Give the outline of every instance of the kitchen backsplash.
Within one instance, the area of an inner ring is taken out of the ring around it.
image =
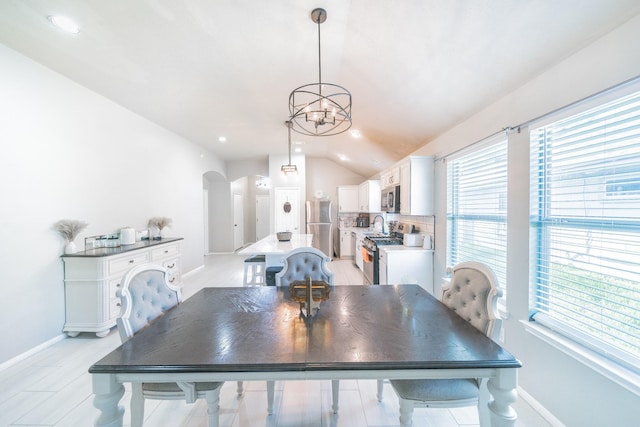
[[[433,235],[435,228],[435,216],[411,216],[395,214],[386,214],[386,220],[385,224],[387,229],[390,223],[402,223],[415,226],[417,232],[429,234]],[[339,227],[356,227],[356,220],[359,214],[355,213],[348,213],[344,214],[340,213],[338,216]],[[369,214],[370,223],[373,223],[373,219],[378,214]]]
[[[406,224],[409,226],[414,225],[416,232],[423,234],[430,235],[432,239],[431,241],[435,241],[435,216],[413,216],[394,214],[385,214],[386,218],[385,225],[385,231],[390,229],[389,225],[400,223]],[[348,227],[356,227],[357,213],[348,213],[346,214],[338,214],[339,228]],[[370,224],[373,224],[374,217],[378,214],[369,214]]]
[[[359,215],[356,213],[350,213],[344,214],[340,213],[342,214],[338,214],[338,221],[339,225],[337,225],[341,228],[350,227],[356,227],[356,219]]]
[[[415,231],[426,235],[428,234],[434,237],[435,227],[435,216],[413,216],[394,214],[387,214],[387,225],[391,224],[395,224],[402,223],[412,227],[412,224],[415,228]]]

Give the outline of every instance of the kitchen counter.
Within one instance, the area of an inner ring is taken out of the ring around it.
[[[432,295],[434,294],[433,275],[433,261],[434,251],[431,249],[425,249],[421,247],[409,247],[401,245],[386,245],[380,247],[379,260],[379,278],[380,284],[418,284]]]
[[[238,254],[245,255],[265,255],[266,267],[276,266],[280,266],[284,265],[284,259],[289,252],[302,247],[312,247],[313,241],[313,234],[292,234],[290,241],[278,241],[276,234],[272,234],[239,251]]]
[[[384,245],[386,246],[381,246],[381,250],[384,250],[388,252],[393,251],[415,252],[434,252],[434,250],[432,249],[426,249],[421,246],[413,247],[406,246],[402,245]]]
[[[183,240],[183,237],[171,237],[167,238],[163,238],[159,240],[144,240],[138,241],[131,245],[123,245],[116,247],[104,247],[85,250],[74,253],[62,255],[63,258],[80,257],[104,257],[126,253],[130,251],[146,248],[149,248],[158,245]]]
[[[369,227],[340,227],[339,229],[342,231],[356,232],[357,235],[362,238],[366,237],[367,234],[380,233],[380,231],[374,229]]]
[[[290,241],[278,241],[276,234],[272,234],[239,251],[238,253],[250,255],[257,254],[284,254],[301,247],[308,247],[312,246],[312,234],[292,234]]]

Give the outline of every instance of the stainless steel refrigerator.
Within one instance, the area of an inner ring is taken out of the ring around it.
[[[306,232],[313,235],[313,247],[317,248],[331,258],[333,258],[333,238],[331,214],[331,202],[328,200],[314,200],[306,202]]]

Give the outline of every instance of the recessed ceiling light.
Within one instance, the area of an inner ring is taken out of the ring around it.
[[[360,138],[362,136],[360,131],[356,129],[354,129],[350,131],[351,136],[354,138]]]
[[[349,159],[346,155],[342,154],[337,154],[337,157],[342,161],[348,161]]]
[[[74,21],[67,17],[63,16],[49,16],[48,18],[52,24],[64,31],[73,34],[79,33],[79,27]]]
[[[219,142],[223,143],[227,141],[227,138],[223,136],[220,136],[218,139]]]

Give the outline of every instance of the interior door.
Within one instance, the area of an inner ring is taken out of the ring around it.
[[[235,192],[233,196],[234,204],[234,250],[240,249],[244,244],[244,213],[243,196],[240,194],[235,194]]]
[[[277,187],[275,190],[275,232],[288,231],[295,233],[301,233],[300,218],[300,192],[298,188],[292,187]]]
[[[270,230],[269,229],[270,220],[269,195],[256,195],[256,241],[257,241],[269,235]]]

